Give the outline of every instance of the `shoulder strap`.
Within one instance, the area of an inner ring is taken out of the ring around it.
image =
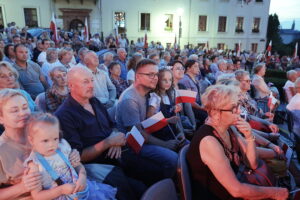
[[[51,177],[58,185],[62,185],[63,183],[59,176],[57,174],[49,164],[45,158],[40,154],[37,152],[35,152],[35,153],[37,157],[37,158],[42,165],[49,174]]]

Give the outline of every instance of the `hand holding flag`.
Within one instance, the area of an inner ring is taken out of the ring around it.
[[[126,139],[127,143],[135,152],[136,153],[138,154],[140,151],[145,141],[144,137],[142,135],[139,131],[134,125],[131,130],[131,131],[126,134]]]
[[[142,126],[148,134],[150,134],[159,130],[163,128],[168,125],[168,123],[166,119],[162,113],[163,112],[158,112],[158,113],[145,120],[141,122]]]
[[[271,91],[268,101],[268,106],[271,112],[274,108],[275,106],[275,104],[276,104],[278,100],[273,96],[273,95]]]

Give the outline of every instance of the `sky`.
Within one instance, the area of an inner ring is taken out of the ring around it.
[[[294,19],[295,21],[295,29],[300,30],[300,0],[271,0],[270,7],[270,14],[274,14],[275,13],[278,15],[280,23],[282,27],[283,28],[290,28],[293,22]]]

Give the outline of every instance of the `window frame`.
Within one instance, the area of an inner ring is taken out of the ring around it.
[[[208,32],[208,15],[198,15],[198,32]],[[206,23],[205,21],[206,25],[205,23],[206,27],[205,25],[205,31],[200,30],[200,18],[201,16],[205,16],[206,18]]]
[[[35,28],[31,26],[29,26],[26,24],[25,9],[36,9],[37,24],[36,28],[37,27],[40,27],[40,14],[39,7],[33,6],[24,6],[26,7],[22,7],[24,19],[24,23],[26,27],[27,26],[30,28]]]
[[[218,16],[218,23],[217,32],[220,33],[226,33],[227,31],[227,25],[228,24],[227,20],[228,22],[227,18],[229,17],[225,16]],[[222,31],[219,30],[220,20],[221,17],[225,17],[226,21],[224,22],[226,22],[224,27],[225,29],[226,30]]]
[[[139,31],[143,32],[144,31],[150,32],[151,30],[151,13],[149,12],[139,12]],[[149,14],[149,29],[148,30],[146,29],[142,29],[141,24],[142,26],[141,22],[142,24],[142,14]]]
[[[241,16],[237,16],[236,18],[235,29],[235,33],[244,33],[244,25],[245,17]],[[241,18],[242,18],[242,24],[241,28],[238,27],[239,23],[238,19]]]

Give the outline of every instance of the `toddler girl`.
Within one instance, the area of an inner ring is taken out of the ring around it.
[[[32,152],[25,162],[25,166],[29,167],[29,173],[39,171],[42,176],[42,188],[31,192],[33,199],[52,199],[67,200],[72,199],[76,200],[83,199],[109,199],[107,200],[115,199],[116,189],[108,185],[89,181],[86,177],[86,173],[83,165],[80,163],[73,167],[68,158],[71,151],[71,148],[65,139],[61,139],[58,119],[54,116],[48,113],[36,113],[31,116],[26,127],[26,132],[28,136],[28,140],[32,147]]]

